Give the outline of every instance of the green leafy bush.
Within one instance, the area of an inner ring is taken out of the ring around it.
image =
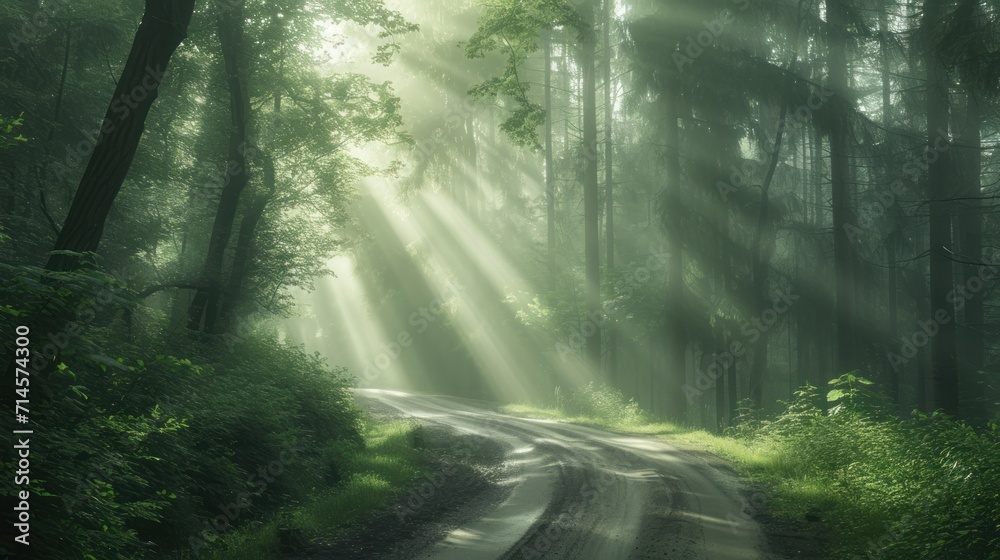
[[[649,421],[648,416],[634,399],[626,399],[620,390],[604,385],[597,385],[592,382],[583,387],[573,389],[565,402],[565,410],[568,414],[598,419],[611,424],[621,426],[638,425]]]
[[[31,440],[32,464],[32,535],[45,535],[31,542],[37,557],[104,560],[161,558],[190,547],[205,547],[234,527],[269,517],[280,508],[304,501],[316,487],[330,488],[342,478],[337,466],[362,445],[359,411],[353,405],[349,382],[341,370],[332,370],[320,360],[260,329],[238,338],[203,340],[175,337],[171,343],[132,321],[135,309],[122,285],[93,268],[55,276],[33,269],[9,267],[0,289],[7,304],[0,311],[5,361],[12,357],[15,326],[31,324],[33,353],[41,353],[46,342],[57,341],[58,355],[48,364],[31,373],[31,423],[37,435]],[[11,496],[16,488],[5,477],[2,492]],[[13,473],[10,457],[4,456],[2,468]]]
[[[978,429],[946,416],[917,414],[900,420],[893,405],[867,380],[853,372],[832,380],[824,400],[818,389],[807,385],[798,391],[783,413],[767,421],[748,410],[745,421],[730,432],[732,436],[779,448],[783,464],[788,465],[779,482],[786,490],[797,485],[824,488],[818,496],[789,495],[794,507],[815,514],[834,527],[838,534],[835,558],[873,557],[906,560],[917,558],[1000,559],[1000,430],[993,424]]]

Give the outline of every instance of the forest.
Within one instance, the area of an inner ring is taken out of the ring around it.
[[[450,0],[0,0],[0,335],[8,450],[1,458],[5,557],[68,560],[291,560],[433,558],[1000,559],[1000,143],[1000,4],[995,0]]]

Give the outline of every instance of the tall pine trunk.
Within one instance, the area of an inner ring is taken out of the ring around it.
[[[668,250],[665,325],[666,377],[668,381],[662,389],[664,396],[664,414],[679,421],[684,420],[686,415],[686,401],[684,386],[686,382],[685,359],[687,336],[683,318],[684,298],[684,268],[682,234],[683,229],[680,223],[683,217],[681,203],[680,136],[679,132],[680,98],[675,82],[666,87],[666,182],[664,196],[663,219],[668,238],[667,243]]]
[[[606,267],[609,278],[613,273],[615,265],[614,199],[613,176],[613,129],[614,103],[612,95],[612,85],[611,62],[612,58],[611,29],[614,0],[604,0],[603,29],[603,73],[605,81],[604,86],[604,153],[605,175],[604,179],[605,195],[605,219]],[[607,376],[612,385],[616,384],[618,353],[618,332],[613,322],[608,327],[608,349]]]
[[[851,110],[846,53],[846,25],[847,19],[846,0],[827,0],[827,28],[830,45],[827,56],[830,88],[834,94],[832,101],[833,114],[830,131],[831,178],[834,250],[837,338],[837,375],[857,368],[856,353],[855,258],[848,227],[855,227],[851,205],[850,151],[849,144]]]
[[[980,267],[983,257],[983,220],[981,176],[982,168],[982,108],[975,92],[970,91],[967,95],[967,103],[962,143],[968,147],[963,161],[964,187],[957,215],[960,223],[960,251],[964,261],[963,276],[966,282],[980,274]],[[980,396],[973,381],[978,377],[978,372],[984,368],[985,353],[984,346],[984,296],[978,294],[965,299],[963,332],[961,338],[963,345],[960,381],[969,397]]]
[[[600,371],[602,355],[602,333],[601,324],[603,320],[600,290],[599,199],[595,64],[596,54],[596,34],[594,0],[584,0],[581,15],[587,26],[581,39],[581,59],[583,107],[584,205],[585,266],[587,287],[586,304],[588,314],[587,323],[593,327],[593,332],[586,340],[586,357],[595,371]]]
[[[879,51],[882,97],[882,126],[888,131],[892,124],[891,85],[888,47],[890,34],[886,0],[880,0],[879,9],[880,53]],[[889,279],[887,296],[888,300],[888,332],[886,338],[893,345],[897,339],[898,327],[898,308],[897,291],[898,287],[897,256],[897,233],[898,223],[892,222],[889,237],[885,245]],[[899,366],[890,362],[886,367],[887,379],[886,388],[891,398],[898,403],[899,397],[900,375],[898,370]],[[886,207],[887,212],[891,209]]]
[[[959,226],[959,251],[962,256],[962,279],[967,285],[982,272],[979,263],[983,260],[982,153],[982,128],[983,118],[982,95],[988,87],[980,74],[981,69],[974,56],[969,56],[960,67],[962,79],[966,83],[965,100],[965,112],[960,122],[961,142],[965,147],[955,156],[961,158],[961,190],[956,215]],[[984,329],[984,295],[978,294],[964,300],[963,319],[958,351],[960,357],[958,374],[961,400],[982,402],[983,392],[978,384],[979,373],[985,366]],[[968,49],[981,52],[987,32],[981,25],[983,14],[979,0],[964,0],[958,9],[957,15],[964,36],[975,37]]]
[[[555,212],[555,174],[553,152],[553,120],[552,87],[551,83],[552,73],[551,65],[552,43],[551,31],[546,31],[543,38],[544,44],[544,103],[546,114],[544,137],[545,184],[546,202],[547,248],[547,258],[549,281],[548,288],[553,295],[556,289],[556,267],[555,263],[556,243]]]
[[[951,204],[946,200],[952,195],[948,184],[952,179],[950,164],[950,154],[946,146],[949,139],[949,91],[948,72],[937,46],[936,35],[944,17],[946,4],[943,0],[926,0],[924,7],[923,33],[927,91],[927,134],[929,162],[928,179],[930,263],[930,288],[931,320],[937,325],[939,332],[931,338],[931,375],[930,408],[956,416],[959,411],[959,399],[956,353],[954,306],[947,295],[954,289],[953,275],[951,217]]]

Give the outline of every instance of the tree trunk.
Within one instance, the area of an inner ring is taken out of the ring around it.
[[[948,75],[934,37],[945,15],[945,2],[941,0],[926,0],[924,7],[923,29],[927,80],[927,136],[929,155],[936,153],[929,165],[928,176],[930,263],[930,298],[932,318],[928,319],[938,326],[939,332],[931,338],[931,408],[955,416],[959,413],[954,306],[947,296],[954,288],[953,275],[951,217],[951,204],[945,200],[951,196],[949,182],[952,178],[949,152],[946,147],[949,139],[949,90]],[[948,319],[939,319],[939,313]]]
[[[588,313],[587,324],[593,326],[593,334],[588,337],[586,343],[586,357],[595,371],[600,371],[602,355],[602,310],[600,289],[599,201],[595,67],[596,47],[594,0],[584,0],[581,15],[587,26],[581,41],[581,59],[583,99],[584,213],[585,261],[587,290],[586,305]]]
[[[544,35],[544,101],[546,113],[545,130],[545,144],[544,148],[547,234],[547,257],[550,293],[554,294],[556,289],[556,272],[555,257],[556,253],[555,202],[555,174],[553,152],[553,108],[552,104],[551,67],[552,42],[551,31],[546,31]]]
[[[687,332],[683,323],[684,281],[684,269],[682,236],[683,228],[680,222],[683,218],[680,187],[681,175],[680,165],[679,112],[680,97],[675,84],[669,84],[666,93],[666,182],[664,196],[664,223],[667,235],[668,260],[667,264],[666,311],[665,323],[666,377],[669,381],[664,388],[666,406],[663,413],[681,422],[686,416],[686,400],[684,388],[686,382],[685,355],[687,344]]]
[[[246,66],[243,44],[244,19],[243,14],[244,0],[240,0],[233,8],[223,10],[220,6],[218,18],[218,31],[224,60],[230,99],[230,110],[232,121],[228,150],[228,162],[225,172],[225,178],[204,264],[201,273],[201,283],[209,288],[197,290],[189,310],[189,329],[214,332],[223,293],[223,268],[226,250],[232,234],[241,194],[249,182],[248,154],[253,149],[249,144],[249,123],[250,113]]]
[[[267,206],[274,197],[276,190],[276,177],[274,163],[270,155],[266,152],[260,150],[259,154],[263,165],[263,180],[266,191],[255,198],[241,220],[228,283],[221,306],[220,316],[222,320],[221,324],[231,323],[235,318],[240,304],[246,299],[244,292],[246,279],[249,272],[255,249],[257,228]]]
[[[959,224],[959,250],[963,261],[962,270],[962,279],[968,287],[970,281],[981,273],[978,263],[983,260],[982,153],[982,129],[983,115],[981,78],[977,75],[981,68],[974,62],[970,61],[959,69],[966,84],[964,117],[960,124],[961,142],[965,146],[956,157],[961,157],[962,185],[956,216]],[[977,294],[964,299],[963,320],[958,353],[961,358],[959,365],[960,400],[982,402],[983,393],[978,374],[985,367],[984,330],[984,294]],[[968,49],[983,50],[982,37],[987,35],[980,22],[983,16],[979,0],[965,0],[958,8],[959,23],[965,36],[976,37]]]
[[[963,276],[966,282],[980,274],[980,265],[970,263],[981,263],[983,258],[982,243],[983,222],[981,177],[982,167],[982,112],[979,99],[973,91],[967,94],[967,107],[962,143],[968,146],[963,163],[965,175],[963,198],[957,215],[960,223],[960,248],[962,259],[968,263],[963,265]],[[983,294],[977,294],[964,300],[964,329],[961,339],[963,343],[962,361],[963,365],[960,380],[970,397],[979,395],[974,381],[985,364],[984,336],[985,320]]]
[[[879,21],[880,41],[880,67],[882,94],[882,126],[888,131],[892,123],[891,86],[888,45],[890,36],[886,0],[880,0],[878,17]],[[885,339],[892,344],[898,340],[898,302],[896,293],[898,288],[897,255],[897,231],[898,223],[890,221],[891,227],[888,239],[886,243],[886,258],[889,278],[887,295],[888,301],[888,335]],[[898,404],[899,398],[900,375],[897,370],[899,366],[892,364],[890,360],[885,369],[887,376],[886,389],[892,399]],[[889,212],[890,208],[886,207],[884,211]]]
[[[830,133],[831,171],[831,184],[833,203],[833,223],[837,337],[837,374],[857,369],[856,353],[855,258],[848,228],[855,226],[851,204],[849,130],[848,122],[851,110],[846,57],[846,0],[827,0],[827,28],[829,36],[828,67],[830,88],[833,92],[832,107],[834,112]]]
[[[604,52],[603,60],[604,88],[604,143],[605,185],[606,267],[608,276],[612,275],[615,265],[614,202],[613,175],[613,123],[614,107],[612,95],[612,85],[611,62],[612,58],[611,29],[614,0],[604,0],[603,44]],[[615,323],[611,323],[608,329],[608,353],[607,372],[609,383],[615,385],[617,373],[618,333]]]
[[[93,151],[54,247],[54,251],[92,252],[97,250],[109,212],[131,165],[144,129],[144,124],[172,55],[185,38],[194,8],[194,0],[146,0],[144,14],[134,39],[131,50],[107,111]],[[78,258],[65,254],[51,254],[45,269],[52,271],[70,271],[78,265]]]

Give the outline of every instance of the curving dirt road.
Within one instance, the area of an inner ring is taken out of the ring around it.
[[[773,558],[765,549],[765,538],[751,514],[753,507],[738,494],[732,475],[709,465],[706,461],[660,440],[618,435],[580,426],[512,417],[479,406],[474,401],[438,396],[421,396],[389,391],[363,390],[358,395],[375,399],[432,427],[441,426],[497,441],[504,447],[509,489],[501,498],[448,532],[444,538],[407,556],[429,560],[558,559],[593,559],[602,560],[662,558],[693,560],[744,560]]]

